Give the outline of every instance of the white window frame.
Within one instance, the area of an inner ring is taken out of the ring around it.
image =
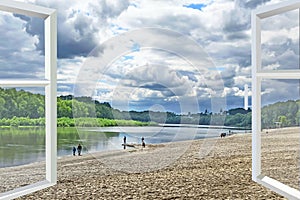
[[[0,194],[0,200],[16,198],[20,196],[24,195],[55,185],[57,181],[57,98],[57,93],[56,89],[57,79],[57,27],[57,16],[56,11],[57,10],[39,6],[10,0],[0,0],[0,11],[5,11],[17,14],[41,18],[44,20],[45,51],[45,79],[39,80],[13,80],[9,79],[9,80],[0,79],[0,87],[45,87],[45,117],[46,145],[46,175],[45,180],[26,186],[22,187],[6,192]]]
[[[274,179],[269,177],[262,174],[261,169],[261,85],[262,79],[300,79],[300,70],[263,70],[261,64],[262,66],[261,53],[261,20],[266,18],[290,11],[295,10],[300,8],[300,0],[289,0],[279,4],[266,6],[259,8],[252,12],[252,180],[284,196],[289,199],[300,199],[300,191],[284,184]]]

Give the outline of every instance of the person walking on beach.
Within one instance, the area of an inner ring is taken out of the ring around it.
[[[141,141],[142,139],[142,147],[145,148],[145,146],[144,137],[142,137]]]
[[[78,156],[81,156],[82,147],[80,143],[77,148],[78,154]]]
[[[123,141],[124,149],[126,149],[126,136],[124,136]]]
[[[76,148],[77,147],[73,146],[73,156],[75,156],[76,152]]]

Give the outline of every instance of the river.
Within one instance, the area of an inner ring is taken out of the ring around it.
[[[219,137],[221,132],[228,132],[228,129],[213,128],[189,127],[104,127],[102,128],[99,127],[95,128],[82,128],[78,129],[74,128],[58,128],[58,146],[57,148],[58,156],[72,155],[72,147],[78,145],[79,143],[83,145],[83,154],[95,152],[122,149],[123,138],[125,135],[127,139],[127,143],[141,143],[141,138],[144,137],[146,145],[152,144],[198,139],[213,137]],[[45,128],[31,128],[25,127],[23,128],[0,128],[0,168],[21,165],[45,160]],[[243,131],[232,130],[232,132],[245,132]]]

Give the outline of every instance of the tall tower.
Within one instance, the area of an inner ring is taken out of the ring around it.
[[[248,86],[246,83],[244,86],[244,109],[247,110],[248,110]]]

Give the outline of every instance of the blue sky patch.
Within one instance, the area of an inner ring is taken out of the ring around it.
[[[126,60],[133,60],[134,58],[134,56],[124,56],[122,57]]]
[[[226,68],[224,67],[219,66],[221,67],[216,67],[208,68],[209,70],[214,71],[225,71]]]
[[[207,6],[204,4],[191,4],[187,5],[184,5],[184,7],[189,8],[196,9],[202,11],[202,7],[203,8]]]
[[[140,50],[140,45],[138,43],[134,43],[131,48],[131,51],[134,52],[139,52]]]

